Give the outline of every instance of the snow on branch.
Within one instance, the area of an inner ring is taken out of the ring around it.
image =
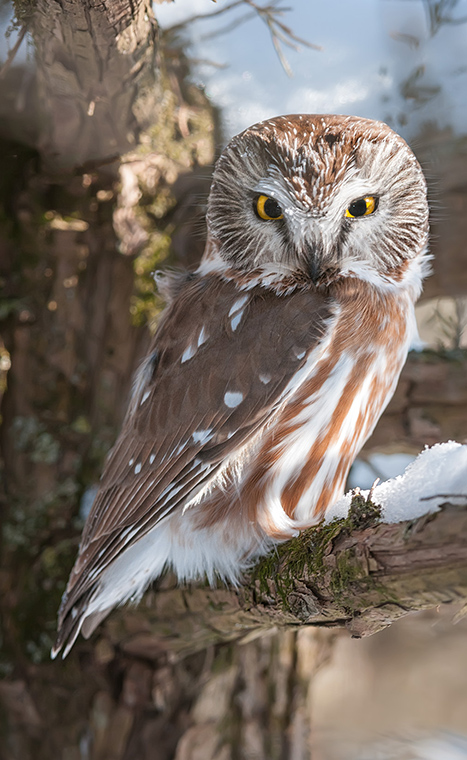
[[[338,502],[328,520],[278,547],[276,552],[262,559],[238,588],[200,586],[178,587],[173,578],[166,578],[157,590],[148,594],[139,609],[112,616],[106,626],[107,635],[126,652],[146,657],[155,657],[169,652],[181,655],[200,650],[211,644],[245,638],[276,626],[344,626],[356,637],[371,635],[412,611],[436,607],[443,603],[464,602],[467,614],[467,447],[450,441],[426,450],[407,469],[404,475],[386,482],[369,492],[353,492]]]
[[[384,522],[390,523],[413,519],[435,511],[446,501],[465,503],[467,496],[467,446],[450,440],[425,449],[414,462],[410,464],[402,475],[384,482],[372,489],[371,500],[381,506],[381,515]],[[337,502],[331,509],[326,516],[328,522],[337,517],[346,517],[350,506],[352,491]],[[370,491],[362,491],[362,496],[368,496]]]

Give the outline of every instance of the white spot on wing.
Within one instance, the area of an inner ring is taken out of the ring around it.
[[[195,443],[199,443],[203,444],[207,442],[212,439],[213,435],[212,434],[212,428],[208,429],[195,431],[192,435],[193,440]]]
[[[142,464],[141,463],[137,463],[134,469],[135,474],[139,474],[142,468]]]
[[[155,455],[153,454],[151,454],[149,458],[149,463],[152,465],[155,460]]]
[[[227,391],[224,396],[224,402],[226,406],[230,408],[234,408],[238,406],[242,402],[244,397],[242,392],[237,391]]]
[[[146,391],[143,396],[141,400],[140,405],[144,404],[145,401],[149,398],[150,392],[151,391]]]
[[[230,309],[228,315],[229,317],[233,316],[236,312],[240,310],[244,307],[248,300],[248,296],[242,296],[234,302],[234,303]]]
[[[231,320],[231,325],[232,331],[235,331],[239,324],[243,315],[244,311],[243,309],[237,313]]]
[[[187,347],[187,348],[184,352],[181,358],[181,363],[183,363],[187,361],[192,358],[195,354],[197,350],[197,347],[191,345]]]
[[[271,375],[267,374],[261,374],[260,373],[259,378],[262,383],[267,385],[271,380],[272,379]]]
[[[198,340],[197,343],[198,347],[199,347],[204,343],[207,341],[208,337],[207,332],[204,326],[203,326],[199,334]]]
[[[299,358],[299,360],[305,357],[306,353],[306,351],[297,352],[297,351],[295,353],[298,360]]]

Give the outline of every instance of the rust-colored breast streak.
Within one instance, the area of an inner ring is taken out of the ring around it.
[[[224,471],[222,487],[216,487],[204,498],[196,517],[197,527],[202,528],[223,524],[227,532],[247,524],[259,526],[273,539],[288,539],[297,529],[316,523],[342,493],[349,470],[358,452],[371,433],[393,392],[407,353],[412,305],[407,294],[382,294],[357,279],[348,279],[335,286],[331,294],[340,306],[340,313],[333,326],[327,349],[319,356],[308,377],[284,406],[275,419],[250,446],[244,457],[243,472],[239,478],[236,462],[232,462]]]
[[[329,348],[291,402],[285,406],[275,425],[266,433],[242,486],[238,502],[259,510],[258,519],[268,534],[275,538],[285,538],[291,534],[279,526],[270,503],[279,497],[285,516],[301,525],[315,523],[342,493],[351,464],[375,425],[393,392],[407,353],[409,298],[390,294],[382,296],[356,280],[349,280],[336,289],[336,296],[341,306],[340,316],[335,325]],[[287,447],[297,440],[302,430],[303,434],[299,449],[301,453],[296,465],[287,461]],[[322,413],[323,404],[329,411],[328,415]]]

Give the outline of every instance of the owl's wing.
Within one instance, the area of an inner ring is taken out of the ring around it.
[[[243,291],[231,281],[224,281],[217,277],[199,278],[195,276],[186,282],[178,296],[166,312],[141,375],[122,430],[106,464],[99,490],[84,530],[78,558],[72,572],[59,615],[60,623],[84,594],[95,584],[103,570],[123,551],[143,536],[158,521],[196,496],[216,474],[229,457],[242,449],[270,420],[292,390],[308,357],[326,331],[330,308],[325,297],[306,287],[283,297],[261,287]]]

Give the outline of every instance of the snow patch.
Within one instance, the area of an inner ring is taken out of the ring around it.
[[[467,500],[467,446],[453,441],[437,444],[421,452],[415,461],[410,464],[402,475],[384,482],[373,490],[372,501],[382,507],[383,520],[388,523],[414,519],[428,513],[437,511],[443,502],[462,503]],[[326,522],[347,515],[352,496],[350,491],[332,506],[326,514]],[[369,491],[362,491],[363,496],[368,495]]]

